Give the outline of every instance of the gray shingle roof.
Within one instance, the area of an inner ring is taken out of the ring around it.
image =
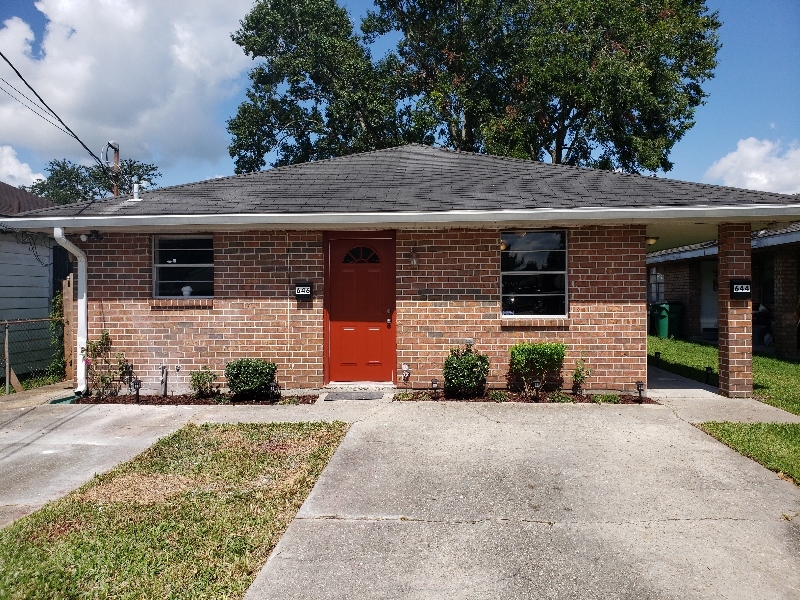
[[[23,212],[55,206],[51,201],[0,181],[0,215],[5,216],[15,215]]]
[[[800,204],[798,196],[760,192],[508,158],[453,151],[419,145],[409,145],[321,161],[152,190],[142,194],[142,202],[126,202],[127,197],[105,199],[36,211],[29,216],[89,216],[219,215],[228,214],[301,213],[432,212],[458,210],[529,210],[533,209],[686,207],[707,206],[711,207],[772,204]]]

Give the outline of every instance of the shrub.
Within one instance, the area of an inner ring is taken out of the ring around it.
[[[86,346],[82,350],[83,359],[86,366],[87,394],[93,394],[98,398],[104,398],[117,395],[121,387],[121,379],[126,363],[124,353],[116,353],[112,359],[111,350],[111,339],[108,331],[103,329],[99,339],[95,341],[87,340]]]
[[[394,399],[396,401],[409,401],[414,399],[413,393],[409,391],[402,391],[395,394]]]
[[[236,397],[245,398],[272,398],[277,396],[277,388],[274,381],[277,368],[277,364],[260,359],[249,359],[245,358],[232,361],[226,364],[225,374],[230,392]]]
[[[487,356],[473,351],[469,345],[462,350],[458,348],[452,348],[444,364],[443,374],[444,382],[444,391],[448,396],[458,398],[468,398],[480,396],[484,393],[489,369],[489,360]]]
[[[555,403],[569,403],[573,402],[573,398],[565,392],[561,390],[557,390],[548,394],[548,401]]]
[[[573,369],[572,379],[573,391],[576,393],[580,393],[588,377],[592,374],[593,370],[586,368],[584,359],[579,359],[576,364],[574,371]]]
[[[538,379],[543,385],[547,382],[554,382],[560,379],[560,374],[563,364],[566,351],[566,345],[559,342],[547,342],[543,343],[522,343],[516,344],[510,348],[510,375],[521,382],[525,393],[530,396],[534,390],[533,382]]]
[[[592,396],[592,402],[597,403],[601,403],[620,404],[620,399],[617,394],[610,393],[608,394],[596,394]]]
[[[508,395],[505,391],[499,390],[491,390],[488,395],[490,400],[500,403],[501,402],[508,402]]]
[[[190,378],[190,386],[196,397],[201,398],[208,398],[213,396],[218,393],[218,389],[213,389],[213,383],[217,380],[217,375],[207,366],[203,366],[200,370],[192,372]]]

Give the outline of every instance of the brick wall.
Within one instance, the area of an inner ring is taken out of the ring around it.
[[[797,321],[798,317],[798,272],[799,264],[798,257],[799,247],[794,245],[776,247],[774,264],[775,272],[775,302],[773,315],[774,319],[774,340],[776,351],[780,356],[793,357],[798,357]]]
[[[751,279],[751,229],[749,224],[720,224],[719,229],[719,282],[718,291],[719,313],[719,357],[720,393],[732,397],[746,397],[752,395],[752,300],[735,300],[730,298],[730,279]]]
[[[588,389],[634,390],[637,381],[646,381],[646,295],[645,230],[642,225],[570,229],[568,236],[569,317],[565,319],[501,319],[499,296],[499,229],[410,230],[397,232],[397,364],[409,363],[415,386],[427,386],[433,377],[441,379],[441,367],[449,349],[472,337],[478,350],[491,356],[491,384],[505,386],[509,346],[519,341],[564,341],[569,347],[565,368],[565,388],[576,360],[583,357],[594,372],[587,384]],[[244,232],[215,234],[215,295],[213,299],[152,299],[152,238],[148,235],[104,233],[104,241],[81,244],[89,259],[90,338],[95,340],[103,328],[108,329],[116,348],[132,361],[145,389],[157,389],[162,364],[170,365],[170,389],[187,390],[190,372],[206,364],[220,374],[228,360],[243,357],[261,357],[277,362],[279,383],[285,387],[313,387],[323,385],[323,259],[322,232]],[[292,283],[310,279],[314,285],[314,302],[299,303],[292,297]],[[417,254],[417,268],[411,268],[411,249]]]
[[[664,273],[665,287],[665,302],[682,302],[684,309],[682,324],[682,337],[689,337],[701,336],[702,332],[700,320],[701,292],[701,260],[685,260],[661,264],[657,267]]]

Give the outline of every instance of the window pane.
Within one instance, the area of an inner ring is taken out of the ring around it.
[[[555,315],[560,316],[566,314],[566,309],[565,298],[562,294],[557,296],[503,296],[502,301],[502,316],[539,315]]]
[[[187,287],[191,288],[187,296],[214,296],[214,265],[213,239],[209,237],[181,237],[179,238],[157,238],[155,260],[157,285],[155,292],[156,297],[185,297],[183,289]]]
[[[562,231],[549,231],[545,232],[522,232],[518,233],[508,232],[501,233],[502,244],[501,249],[507,251],[521,252],[526,251],[566,250],[566,232]]]
[[[550,274],[546,275],[502,275],[502,293],[504,296],[510,294],[559,294],[563,296],[565,291],[565,276],[562,274]]]
[[[185,249],[213,249],[213,240],[210,238],[180,238],[172,239],[160,238],[158,241],[158,247],[162,250]]]
[[[160,249],[156,260],[157,264],[213,264],[214,260],[213,254],[213,250],[205,249],[182,249],[178,250],[174,249],[168,250]]]
[[[196,281],[174,282],[169,282],[159,281],[158,296],[183,296],[182,288],[188,285],[192,288],[190,296],[213,296],[213,281]]]
[[[516,271],[566,271],[566,251],[555,250],[555,251],[523,252],[501,252],[501,271],[505,272]]]

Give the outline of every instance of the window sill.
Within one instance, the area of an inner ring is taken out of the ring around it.
[[[182,298],[154,298],[150,300],[150,306],[151,310],[179,310],[202,309],[213,309],[213,297],[197,298]]]
[[[570,323],[570,318],[565,316],[563,317],[520,317],[501,317],[501,327],[520,327],[543,328],[552,328],[569,329]]]

